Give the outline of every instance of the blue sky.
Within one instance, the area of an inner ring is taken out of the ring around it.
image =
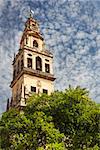
[[[12,63],[14,52],[18,52],[19,44],[21,38],[22,32],[24,28],[24,24],[28,16],[29,8],[31,8],[35,12],[34,16],[39,22],[41,30],[45,39],[46,45],[49,50],[54,54],[54,70],[56,78],[55,85],[55,89],[63,90],[68,87],[69,84],[73,86],[81,85],[79,86],[84,87],[90,90],[90,97],[94,99],[96,102],[100,102],[100,0],[0,0],[0,113],[5,110],[6,102],[7,98],[11,96],[11,90],[9,86],[12,79]]]

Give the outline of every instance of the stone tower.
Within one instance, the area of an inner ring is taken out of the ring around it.
[[[20,109],[22,109],[22,107],[26,106],[27,100],[28,97],[33,93],[39,94],[40,93],[45,93],[49,95],[54,91],[54,86],[53,82],[55,79],[53,73],[53,55],[49,51],[45,49],[45,44],[44,39],[41,34],[39,28],[38,22],[35,20],[30,16],[26,22],[25,24],[25,28],[20,42],[20,48],[18,52],[14,57],[13,64],[13,79],[10,86],[11,86],[12,90],[12,97],[10,107],[16,107]]]

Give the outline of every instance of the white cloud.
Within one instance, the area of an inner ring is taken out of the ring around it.
[[[83,39],[87,37],[87,34],[82,31],[79,31],[76,36],[77,39]]]

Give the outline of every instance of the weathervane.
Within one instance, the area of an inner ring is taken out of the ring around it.
[[[34,11],[32,9],[31,11],[31,7],[30,10],[29,14],[30,18],[34,15]]]

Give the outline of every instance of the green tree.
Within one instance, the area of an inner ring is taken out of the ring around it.
[[[52,118],[51,116],[47,117],[44,112],[40,111],[35,111],[34,114],[30,114],[24,115],[26,114],[21,114],[16,110],[13,109],[8,112],[4,113],[0,122],[0,127],[1,143],[1,148],[5,149],[14,150],[20,150],[31,149],[35,150],[41,148],[51,149],[53,144],[56,150],[58,146],[58,145],[64,149],[64,142],[63,144],[64,133],[60,134],[59,130],[58,130],[54,127],[54,123],[52,122]],[[49,147],[51,148],[48,148]]]
[[[4,149],[8,149],[23,150],[27,149],[34,150],[82,150],[80,149],[87,150],[99,150],[99,120],[100,114],[99,110],[100,106],[92,101],[89,97],[89,92],[85,89],[78,87],[74,89],[74,88],[69,87],[69,89],[67,89],[63,92],[59,92],[57,91],[53,93],[49,96],[45,94],[40,95],[34,95],[28,99],[27,103],[28,103],[24,110],[24,114],[20,114],[16,109],[12,109],[9,111],[4,113],[0,122],[1,147]]]

